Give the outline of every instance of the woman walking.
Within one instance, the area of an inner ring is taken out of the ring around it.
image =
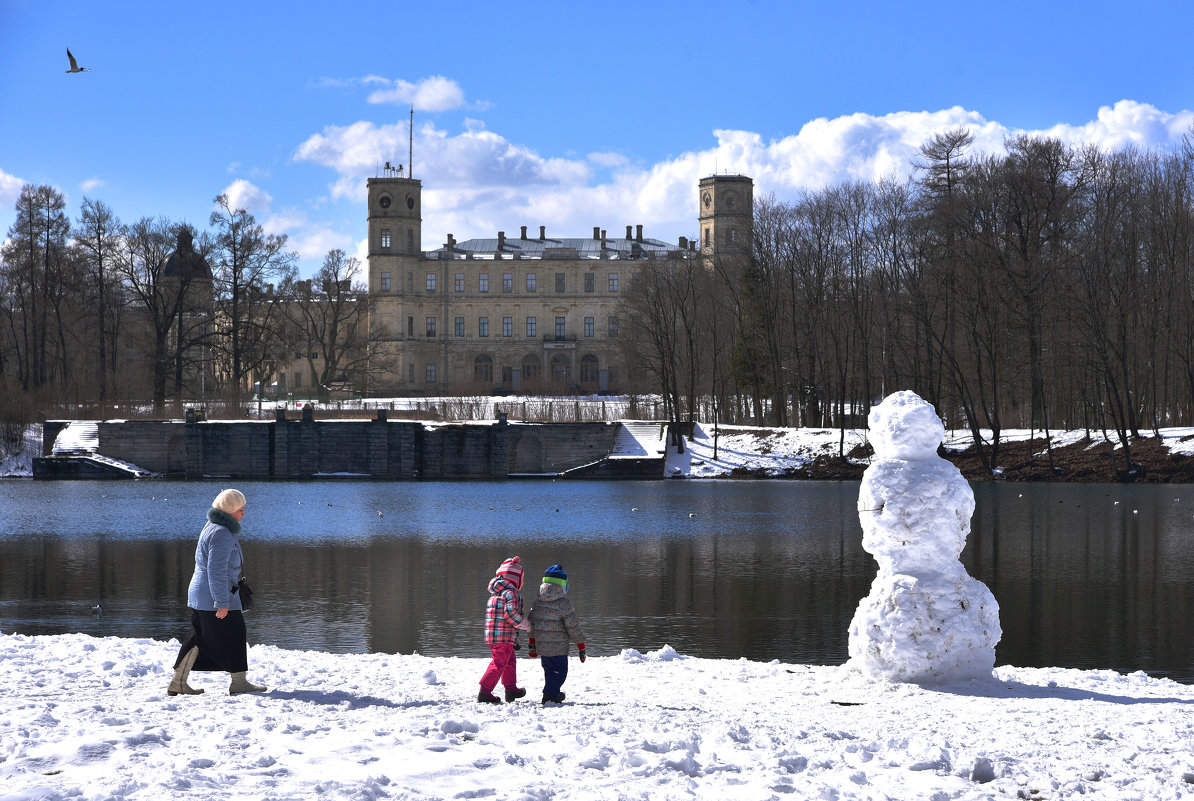
[[[204,690],[193,688],[186,682],[191,671],[229,672],[231,676],[229,694],[266,691],[265,687],[252,684],[247,680],[247,635],[238,588],[243,562],[238,535],[245,514],[246,498],[237,489],[226,489],[218,494],[207,514],[208,522],[201,531],[196,550],[196,567],[189,586],[187,603],[192,611],[190,636],[182,643],[175,664],[175,671],[168,688],[169,696],[200,694]]]

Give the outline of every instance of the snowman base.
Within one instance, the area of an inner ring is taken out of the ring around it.
[[[997,603],[986,586],[960,569],[952,575],[915,576],[880,572],[873,583],[869,595],[860,602],[850,626],[848,667],[868,677],[896,682],[935,684],[991,677],[995,659],[995,646],[1002,636]]]

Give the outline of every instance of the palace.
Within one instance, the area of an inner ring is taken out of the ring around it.
[[[617,393],[629,389],[635,371],[619,348],[619,304],[645,261],[710,256],[724,248],[747,248],[753,216],[753,180],[741,175],[718,175],[701,179],[698,188],[698,244],[681,237],[676,245],[643,236],[643,226],[626,225],[624,237],[612,237],[598,226],[586,237],[553,237],[541,225],[535,234],[522,225],[518,234],[456,241],[450,233],[438,249],[422,251],[421,182],[387,166],[384,175],[368,180],[368,276],[370,335],[393,361],[394,374],[374,390],[413,394],[483,394],[547,392],[565,394]]]

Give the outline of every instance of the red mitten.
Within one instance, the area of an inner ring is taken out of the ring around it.
[[[531,658],[535,658],[538,656],[534,637],[530,637],[528,646],[529,650],[528,656]]]
[[[578,653],[581,664],[586,661],[586,656],[585,643],[578,643]]]

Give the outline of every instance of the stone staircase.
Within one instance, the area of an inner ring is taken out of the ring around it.
[[[108,479],[113,478],[143,478],[155,475],[134,465],[98,454],[99,440],[99,423],[84,421],[72,421],[59,432],[53,444],[50,456],[36,459],[33,464],[34,478]]]
[[[561,475],[568,477],[585,478],[662,478],[666,454],[666,424],[638,421],[621,421],[609,454],[601,460],[564,471]]]

